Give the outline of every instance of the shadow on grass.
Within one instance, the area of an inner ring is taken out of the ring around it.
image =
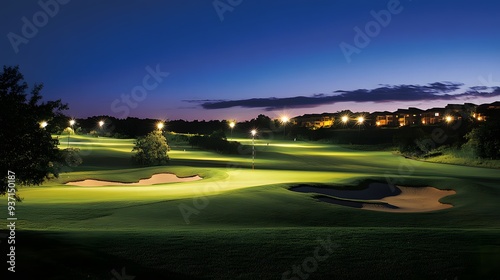
[[[16,250],[16,270],[15,275],[8,275],[9,277],[16,276],[8,279],[51,279],[55,280],[80,279],[118,279],[145,279],[201,279],[167,270],[161,270],[145,267],[130,260],[117,257],[110,252],[105,252],[104,248],[91,248],[84,245],[73,243],[65,238],[64,234],[54,233],[43,233],[28,231],[16,231],[16,238],[17,243]],[[2,253],[7,251],[7,243],[3,242],[0,245]]]

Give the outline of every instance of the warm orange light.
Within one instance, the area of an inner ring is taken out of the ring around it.
[[[448,122],[448,123],[452,121],[453,121],[453,117],[449,116],[446,116],[445,120],[446,118],[446,122]]]
[[[41,129],[42,128],[45,128],[48,124],[46,121],[42,121],[40,124]]]
[[[229,125],[231,129],[235,127],[235,121],[234,123],[233,121],[229,123]]]
[[[378,120],[376,123],[377,126],[380,126],[381,124],[380,120],[379,122]]]
[[[289,118],[286,116],[282,116],[281,118],[281,122],[284,124],[287,124],[285,123],[289,122]]]
[[[347,123],[349,119],[348,116],[342,116],[341,119],[343,123]]]
[[[357,120],[359,124],[361,124],[365,121],[364,117],[360,116],[360,118],[359,116]]]
[[[163,122],[159,122],[158,124],[157,122],[157,128],[160,130],[162,130],[164,126],[164,123]]]

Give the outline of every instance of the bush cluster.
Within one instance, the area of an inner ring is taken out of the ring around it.
[[[239,142],[233,141],[227,141],[225,134],[221,131],[217,131],[209,135],[197,135],[189,137],[189,143],[191,146],[195,146],[206,149],[215,151],[220,153],[231,154],[237,154],[241,145]]]

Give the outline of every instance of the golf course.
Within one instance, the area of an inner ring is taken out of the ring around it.
[[[252,136],[237,135],[233,140],[242,144],[238,154],[222,154],[197,148],[185,143],[170,143],[169,165],[138,168],[130,162],[135,139],[119,139],[78,135],[61,135],[60,148],[79,148],[82,165],[66,167],[57,177],[39,186],[19,187],[17,193],[23,200],[16,205],[16,267],[18,275],[38,275],[40,279],[441,279],[496,279],[500,273],[500,214],[498,208],[500,196],[499,169],[494,169],[424,162],[405,158],[388,150],[357,150],[344,146],[316,142],[255,138],[255,158],[252,160]],[[6,210],[7,200],[2,199],[1,206]]]

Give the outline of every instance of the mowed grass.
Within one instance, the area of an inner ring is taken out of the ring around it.
[[[314,256],[314,251],[319,245],[318,239],[329,239],[337,246],[308,273],[308,279],[348,279],[352,278],[387,279],[459,279],[480,277],[492,280],[500,271],[496,265],[500,260],[500,214],[497,208],[500,191],[498,170],[420,162],[403,158],[388,151],[360,151],[327,144],[257,139],[255,169],[252,171],[251,139],[236,139],[246,145],[238,155],[222,155],[179,144],[170,152],[171,164],[167,166],[141,168],[131,165],[130,158],[134,141],[71,135],[70,146],[80,148],[84,163],[65,172],[57,179],[38,187],[21,188],[18,193],[25,200],[17,206],[18,264],[21,274],[34,270],[54,279],[112,279],[113,269],[121,273],[121,268],[140,279],[282,279],[284,273]],[[446,197],[441,201],[453,204],[453,208],[435,212],[400,214],[368,211],[318,202],[313,195],[288,191],[291,186],[303,183],[331,185],[346,188],[354,188],[366,179],[403,185],[431,186],[458,191],[456,195]],[[171,172],[183,177],[197,174],[203,177],[201,181],[141,186],[76,187],[64,185],[69,181],[88,179],[134,182],[161,172]],[[287,274],[283,279],[304,279],[299,274]],[[61,137],[61,146],[65,147],[67,139]],[[60,270],[51,270],[50,266],[58,266]]]

